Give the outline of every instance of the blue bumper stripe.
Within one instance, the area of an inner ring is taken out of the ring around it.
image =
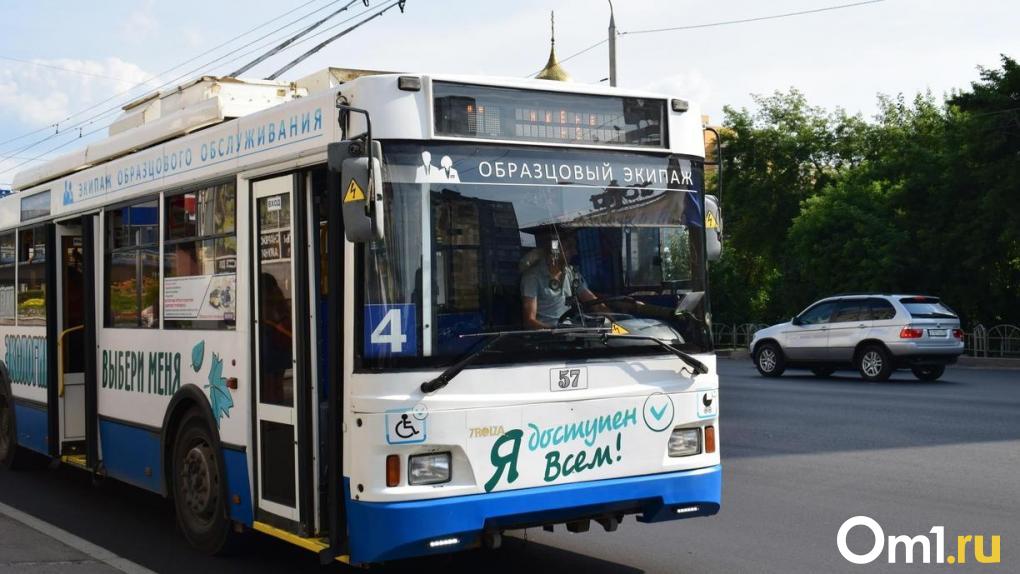
[[[638,521],[653,522],[718,513],[721,497],[721,465],[698,470],[587,482],[430,500],[388,503],[359,502],[347,498],[352,563],[371,563],[431,553],[455,551],[477,544],[484,529],[499,529],[568,521],[572,519],[611,513],[639,513]],[[444,538],[458,538],[458,543],[430,550],[428,542]],[[678,515],[675,508],[697,506],[697,511]]]
[[[48,439],[48,430],[47,409],[39,408],[15,401],[14,407],[16,426],[17,443],[21,446],[45,455],[49,456]]]

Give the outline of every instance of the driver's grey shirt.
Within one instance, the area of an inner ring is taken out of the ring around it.
[[[557,289],[552,288],[551,283],[552,278],[547,263],[543,260],[533,265],[522,274],[521,283],[521,297],[536,298],[536,318],[543,323],[554,327],[562,315],[569,310],[570,299],[575,295],[573,285],[576,279],[578,292],[586,290],[587,286],[582,275],[570,266],[566,267],[562,275],[562,285]]]

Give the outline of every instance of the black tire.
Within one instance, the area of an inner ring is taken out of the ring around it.
[[[785,370],[785,359],[779,345],[773,342],[765,342],[758,346],[755,351],[754,358],[755,365],[759,373],[765,377],[778,377],[782,375]]]
[[[916,378],[922,381],[934,381],[940,378],[945,372],[945,365],[927,365],[925,366],[916,366],[911,369]]]
[[[834,373],[836,369],[829,367],[815,367],[810,370],[816,377],[825,378],[830,377]]]
[[[867,381],[872,382],[880,382],[888,380],[894,370],[891,356],[887,350],[882,345],[869,345],[862,348],[857,355],[857,366],[862,378]]]
[[[22,468],[26,453],[18,446],[14,416],[14,405],[10,396],[0,386],[0,469],[15,470]]]
[[[178,527],[190,545],[210,555],[221,554],[232,544],[232,526],[228,511],[225,481],[226,475],[221,463],[221,457],[214,447],[213,432],[198,410],[191,410],[184,415],[174,440],[171,463],[171,490]]]

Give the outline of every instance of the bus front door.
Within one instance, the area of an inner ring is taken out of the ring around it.
[[[298,246],[307,246],[307,196],[301,174],[290,174],[252,182],[252,199],[254,238],[252,277],[254,298],[254,365],[257,399],[254,431],[256,438],[256,486],[258,508],[255,519],[306,537],[315,532],[313,504],[311,407],[312,377],[308,343],[313,337],[309,319],[308,251]]]

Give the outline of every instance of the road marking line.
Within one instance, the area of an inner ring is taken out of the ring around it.
[[[0,502],[0,513],[68,546],[94,559],[102,562],[126,574],[155,574],[154,572],[127,559],[123,558],[104,548],[81,538],[64,530]]]

